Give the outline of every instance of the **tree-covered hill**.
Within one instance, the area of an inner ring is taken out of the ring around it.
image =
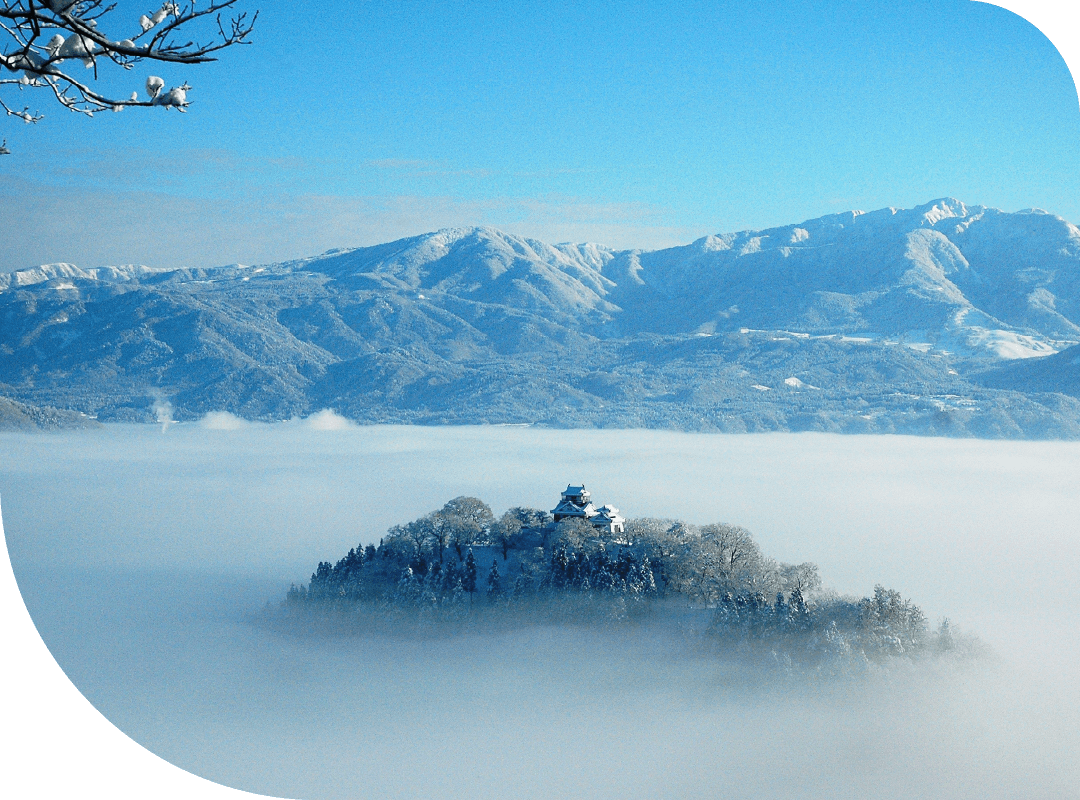
[[[956,643],[946,620],[932,632],[921,610],[897,592],[877,586],[868,598],[847,598],[823,587],[814,563],[784,564],[764,554],[746,529],[728,524],[695,525],[671,520],[630,519],[622,532],[612,534],[578,518],[555,522],[547,511],[513,507],[496,520],[488,506],[476,498],[459,497],[416,521],[392,527],[378,545],[358,546],[336,562],[321,561],[306,585],[293,585],[283,604],[285,618],[301,628],[326,624],[358,630],[416,631],[419,624],[437,632],[490,630],[501,624],[590,624],[607,626],[665,620],[695,628],[717,647],[789,668],[848,669],[899,657],[919,658],[951,651]]]

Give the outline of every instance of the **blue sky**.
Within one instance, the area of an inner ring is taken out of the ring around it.
[[[248,263],[314,254],[328,248],[374,243],[452,225],[487,224],[551,241],[592,240],[620,247],[655,247],[684,242],[709,233],[788,223],[852,208],[909,207],[944,195],[1014,211],[1035,205],[1080,223],[1080,109],[1069,70],[1051,43],[1031,24],[1003,9],[964,0],[945,2],[684,2],[582,2],[571,8],[548,2],[240,2],[261,11],[253,45],[226,51],[216,65],[154,70],[170,84],[189,81],[193,104],[186,115],[150,108],[83,119],[25,95],[48,114],[36,127],[0,121],[14,155],[0,160],[0,200],[26,212],[0,221],[0,270],[64,260],[85,266],[136,261],[156,265]],[[142,85],[146,69],[117,78],[124,95]],[[115,16],[133,19],[148,9],[123,2]]]

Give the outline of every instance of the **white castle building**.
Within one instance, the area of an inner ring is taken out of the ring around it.
[[[568,485],[558,505],[552,512],[556,523],[563,519],[573,518],[577,517],[585,520],[599,530],[603,530],[612,534],[620,534],[624,532],[625,519],[619,515],[618,509],[610,505],[604,505],[598,509],[594,507],[591,501],[591,495],[583,485],[579,486]]]

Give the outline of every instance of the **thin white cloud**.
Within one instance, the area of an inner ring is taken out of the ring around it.
[[[201,427],[210,430],[238,430],[253,424],[226,411],[214,411],[206,413],[200,421]]]
[[[348,419],[339,415],[331,409],[324,409],[303,419],[300,423],[304,428],[320,431],[336,431],[352,429],[358,427],[355,423]]]
[[[469,199],[448,197],[389,196],[383,197],[287,196],[259,193],[244,199],[191,198],[162,193],[48,186],[10,177],[0,180],[0,203],[19,212],[0,217],[0,240],[5,242],[0,270],[20,269],[44,263],[67,262],[86,267],[122,263],[139,263],[161,267],[204,267],[232,263],[265,263],[318,254],[332,248],[376,244],[447,227],[485,225],[550,242],[592,241],[618,248],[653,249],[687,242],[713,231],[672,224],[665,209],[638,203],[602,203],[568,197]]]

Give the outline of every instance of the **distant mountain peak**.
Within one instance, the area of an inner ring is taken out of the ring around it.
[[[973,213],[977,214],[984,210],[980,207],[969,209],[963,202],[953,198],[942,198],[912,209],[914,214],[920,214],[925,225],[932,227],[944,219],[965,218]]]

